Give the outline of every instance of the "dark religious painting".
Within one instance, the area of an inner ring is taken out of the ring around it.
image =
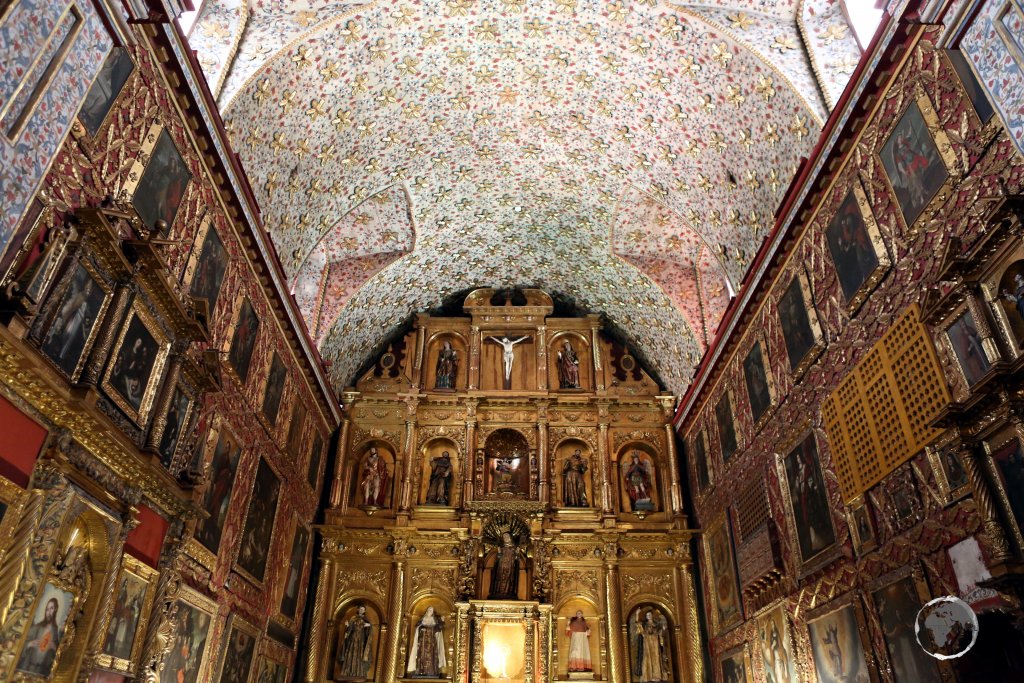
[[[699,492],[708,487],[710,483],[710,473],[707,455],[707,449],[705,441],[705,431],[700,431],[696,435],[692,443],[692,450],[697,481]]]
[[[994,113],[994,109],[985,92],[975,75],[962,52],[954,49],[948,49],[946,54],[954,68],[974,109],[982,123],[987,123]]]
[[[941,450],[938,454],[938,459],[948,486],[951,491],[955,491],[969,484],[968,476],[964,467],[960,459],[956,448],[948,447]]]
[[[307,410],[304,404],[300,402],[296,402],[289,424],[286,446],[286,452],[293,460],[298,461],[301,455],[301,445],[307,414]]]
[[[95,136],[119,93],[134,69],[134,64],[123,47],[115,47],[108,55],[96,79],[87,94],[79,114],[79,118],[90,136]]]
[[[194,298],[207,300],[211,314],[215,309],[226,270],[228,258],[226,250],[216,230],[211,226],[208,230],[196,263],[194,272],[189,289],[190,295]]]
[[[718,429],[723,460],[728,461],[737,449],[737,440],[729,392],[725,392],[721,397],[715,407],[715,412]]]
[[[262,581],[265,574],[267,560],[277,508],[280,485],[280,480],[265,460],[261,459],[257,472],[248,511],[242,533],[238,561],[238,565],[257,581]]]
[[[304,563],[309,537],[309,533],[303,526],[299,525],[296,530],[289,560],[287,579],[280,607],[280,613],[293,620],[296,615],[298,604],[300,583],[304,567]]]
[[[757,341],[751,348],[743,362],[743,371],[753,418],[755,423],[761,419],[771,405],[771,397],[761,344]]]
[[[160,134],[133,197],[133,204],[144,224],[151,230],[156,230],[157,222],[163,220],[166,224],[165,233],[173,225],[174,219],[185,193],[191,174],[168,132],[165,128]]]
[[[263,656],[260,661],[257,678],[254,683],[285,683],[287,676],[287,668],[283,665],[273,661]]]
[[[232,436],[226,431],[221,431],[210,465],[210,480],[204,495],[203,508],[209,515],[198,528],[194,537],[211,552],[217,555],[229,507],[241,450]]]
[[[791,368],[794,372],[815,344],[814,335],[806,305],[804,299],[799,276],[794,276],[791,282],[780,299],[778,306],[781,328]]]
[[[747,664],[743,648],[742,647],[733,652],[723,655],[721,662],[721,670],[723,683],[749,683],[750,679],[747,668]]]
[[[67,621],[75,603],[75,595],[48,582],[44,586],[35,607],[23,646],[17,660],[16,671],[35,676],[48,677],[56,664],[61,642],[65,635]]]
[[[245,630],[237,626],[233,621],[225,646],[220,672],[219,683],[247,683],[254,655],[257,638]]]
[[[130,407],[137,412],[141,409],[144,397],[151,378],[160,348],[160,344],[138,315],[132,315],[119,347],[116,352],[115,358],[109,378],[109,385],[123,397]]]
[[[714,601],[718,620],[718,631],[726,629],[741,618],[741,609],[731,543],[727,520],[713,527],[708,536],[707,547]]]
[[[846,195],[835,216],[826,229],[826,238],[844,297],[848,303],[877,268],[879,262],[854,191],[850,190]]]
[[[796,529],[802,561],[806,562],[833,545],[836,541],[827,493],[819,464],[814,435],[809,435],[787,455],[784,461],[789,489],[794,524]]]
[[[907,226],[912,225],[948,177],[948,171],[929,132],[918,103],[912,102],[881,150],[881,159]]]
[[[162,463],[166,468],[170,466],[183,436],[183,432],[189,411],[190,398],[179,387],[175,387],[167,417],[164,431],[161,437],[159,448]]]
[[[989,370],[989,363],[982,346],[982,342],[971,313],[968,309],[947,329],[947,336],[969,386],[974,384]]]
[[[41,344],[41,351],[48,357],[70,378],[74,375],[84,354],[91,342],[96,325],[103,310],[106,295],[100,284],[84,266],[78,263],[74,271],[70,284],[63,293],[54,318]]]
[[[229,363],[243,384],[247,379],[260,323],[249,300],[245,298],[243,302],[233,334],[228,356]]]
[[[1015,438],[995,451],[993,455],[1006,496],[1009,501],[1011,510],[1019,529],[1024,530],[1024,452],[1018,439]]]
[[[198,683],[206,649],[211,622],[211,616],[180,598],[177,602],[176,623],[174,641],[164,659],[163,668],[160,674],[160,683]]]
[[[840,609],[808,622],[808,630],[814,661],[819,683],[870,683],[865,654],[860,636],[853,606],[848,605]]]
[[[132,651],[145,602],[149,584],[143,579],[125,570],[122,574],[121,582],[106,633],[102,652],[120,660],[131,660]]]
[[[276,351],[273,355],[268,375],[268,379],[265,391],[262,409],[263,414],[272,426],[276,424],[286,377],[286,368]]]
[[[873,595],[885,641],[895,683],[938,683],[942,680],[935,662],[918,644],[915,632],[916,616],[922,605],[911,577],[907,577],[877,591]]]
[[[308,481],[311,487],[315,489],[318,481],[322,458],[324,445],[323,440],[319,432],[315,432],[310,457],[308,469]]]
[[[1014,339],[1018,348],[1024,345],[1024,260],[1017,260],[1008,266],[1000,278],[999,285],[998,300],[1009,324]]]

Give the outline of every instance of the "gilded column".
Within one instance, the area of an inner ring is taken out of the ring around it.
[[[537,356],[538,360],[537,367],[537,381],[539,391],[548,391],[548,366],[547,357],[546,326],[541,324],[537,329],[538,337]]]
[[[989,326],[986,314],[977,298],[973,296],[967,296],[968,307],[975,321],[975,325],[982,342],[982,347],[987,358],[990,364],[999,360],[1001,356],[990,325]]]
[[[330,648],[327,646],[328,630],[325,625],[328,618],[328,605],[334,600],[329,593],[334,571],[333,558],[322,556],[322,566],[317,583],[309,629],[308,650],[306,654],[304,682],[311,683],[326,679],[329,664],[326,660]],[[331,541],[324,539],[323,544],[323,551],[327,550]],[[324,675],[320,675],[322,670]]]
[[[997,494],[998,490],[995,483],[998,477],[993,460],[986,444],[984,454],[964,443],[961,451],[964,455],[963,461],[971,483],[975,501],[981,518],[985,537],[988,541],[988,551],[993,563],[1000,563],[1011,559],[1013,553],[1000,517],[1001,512],[1004,519],[1012,519],[1012,512],[1003,497]]]
[[[416,433],[417,421],[416,414],[418,399],[407,399],[406,405],[407,409],[406,421],[404,459],[402,490],[399,512],[408,512],[411,504],[412,490],[412,476],[416,447]]]
[[[81,375],[80,382],[95,385],[99,383],[101,371],[113,345],[117,331],[133,298],[136,288],[133,280],[119,282],[115,289],[112,303],[108,313],[102,324],[102,328]]]
[[[414,388],[418,388],[422,386],[423,373],[422,371],[424,358],[426,330],[425,325],[426,316],[416,315],[416,339],[415,354],[413,360],[413,367],[411,383]]]
[[[473,499],[473,476],[475,468],[475,441],[477,422],[476,409],[478,403],[474,400],[467,400],[467,416],[465,422],[466,433],[465,446],[465,452],[463,456],[463,491],[461,500],[465,502]]]
[[[344,480],[345,471],[348,460],[348,439],[351,422],[351,405],[346,405],[343,414],[343,420],[339,437],[333,477],[330,493],[330,504],[333,509],[348,503],[344,500],[344,492],[349,490],[350,482]]]
[[[606,611],[606,619],[608,626],[608,641],[609,671],[611,683],[626,683],[626,663],[623,653],[622,631],[623,625],[619,601],[621,593],[617,553],[617,546],[613,543],[606,543],[605,548],[605,570],[604,575]]]
[[[537,420],[538,436],[538,458],[539,480],[539,498],[548,508],[551,504],[550,495],[550,469],[548,461],[548,426],[549,422],[547,413],[548,403],[544,401],[538,403],[538,416]]]
[[[673,516],[681,516],[683,512],[683,507],[680,472],[674,430],[672,421],[675,396],[659,396],[664,415],[665,423],[666,450],[670,468],[670,499]]]
[[[598,404],[600,420],[598,426],[599,430],[598,439],[598,461],[600,468],[601,483],[602,487],[601,492],[602,514],[607,515],[613,514],[612,505],[611,475],[613,464],[609,462],[608,446],[609,433],[608,410],[607,404]]]
[[[183,361],[183,357],[187,344],[175,343],[168,364],[168,369],[161,392],[153,408],[153,421],[145,445],[146,449],[157,453],[167,424],[167,417],[180,374]]]
[[[601,356],[602,354],[602,347],[598,328],[599,324],[599,316],[587,316],[591,318],[591,340],[593,364],[595,381],[595,390],[601,392],[605,390],[604,377],[603,377]]]
[[[468,390],[475,390],[479,388],[480,380],[480,357],[481,335],[479,325],[472,325],[471,330],[469,359],[468,382]]]
[[[684,627],[684,650],[689,676],[687,680],[697,683],[701,683],[705,680],[699,623],[698,619],[695,584],[692,560],[688,545],[680,544],[675,551],[684,561],[680,568],[683,585],[684,604],[679,615]]]
[[[402,609],[404,601],[405,579],[405,565],[404,544],[396,540],[396,546],[401,545],[401,549],[397,549],[393,566],[390,599],[388,615],[389,630],[385,662],[385,674],[382,680],[389,683],[395,680],[403,671],[399,659],[399,650],[402,640]]]

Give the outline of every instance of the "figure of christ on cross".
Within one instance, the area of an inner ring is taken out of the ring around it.
[[[519,343],[529,339],[529,335],[525,335],[515,340],[510,340],[508,336],[504,335],[501,339],[491,336],[486,339],[502,346],[503,350],[504,382],[504,389],[508,390],[511,389],[511,375],[514,358],[514,354],[513,347]]]

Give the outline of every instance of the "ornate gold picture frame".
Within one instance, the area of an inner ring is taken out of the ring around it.
[[[825,348],[824,334],[820,325],[807,274],[802,268],[798,266],[787,286],[776,301],[777,314],[793,380],[797,382]]]
[[[873,648],[863,626],[866,621],[862,602],[858,593],[850,592],[807,613],[807,634],[818,683],[843,683],[868,679],[874,683],[879,681],[878,672],[871,655]],[[840,669],[836,670],[836,663],[829,654],[834,649],[844,654],[839,661]]]
[[[985,338],[984,333],[987,322],[982,317],[980,321],[969,301],[965,301],[951,311],[941,326],[941,342],[950,356],[969,390],[986,376],[994,363],[999,360],[998,351],[991,337]]]
[[[723,513],[709,525],[708,531],[703,538],[705,557],[707,559],[712,633],[718,634],[742,622],[743,614],[739,591],[739,585],[728,514]]]
[[[991,492],[1004,519],[1004,527],[1010,540],[1020,555],[1024,555],[1024,477],[1024,435],[1019,427],[1008,427],[983,443],[985,454],[984,464],[996,489]]]
[[[724,464],[728,463],[734,456],[742,450],[741,438],[737,428],[735,416],[735,400],[731,387],[725,389],[714,404],[713,408],[719,441],[720,453]]]
[[[758,647],[764,668],[773,671],[773,679],[779,681],[788,681],[801,680],[796,668],[797,659],[789,616],[786,609],[786,601],[784,600],[772,607],[761,612],[756,618]]]
[[[2,561],[6,551],[12,543],[14,531],[21,516],[21,512],[26,496],[26,490],[0,475],[0,561]]]
[[[251,679],[256,669],[255,661],[260,635],[259,629],[249,623],[236,614],[230,614],[223,631],[222,645],[216,669],[216,680],[221,681],[225,680],[225,672],[232,672],[231,680],[240,683],[245,683]],[[240,670],[245,672],[239,676]]]
[[[257,586],[263,586],[271,569],[268,565],[280,508],[280,498],[285,480],[266,457],[261,457],[253,482],[246,513],[239,540],[238,554],[233,569]],[[257,555],[261,550],[262,556]]]
[[[765,337],[762,333],[753,335],[753,340],[741,363],[745,386],[754,426],[754,434],[758,433],[770,418],[776,405],[778,397],[768,353],[768,345]]]
[[[702,497],[713,485],[714,481],[712,461],[709,455],[707,431],[705,427],[701,427],[692,434],[688,442],[689,446],[690,459],[693,464],[693,480],[695,484],[695,492]]]
[[[718,667],[723,683],[754,683],[749,643],[744,642],[743,644],[723,652],[718,658]]]
[[[966,496],[971,493],[971,484],[966,468],[961,460],[959,444],[955,443],[939,447],[926,447],[927,458],[932,469],[942,498],[943,504],[948,505]]]
[[[832,515],[832,504],[824,475],[817,434],[814,429],[808,429],[781,455],[777,455],[777,464],[783,497],[787,502],[785,509],[792,543],[800,562],[800,575],[804,576],[831,562],[843,550],[838,542],[835,521]]]
[[[169,350],[169,340],[158,323],[137,298],[121,328],[108,361],[101,385],[106,395],[138,426],[144,427],[149,418],[156,392],[162,380],[164,367]]]
[[[174,638],[161,663],[159,683],[197,683],[211,679],[208,673],[211,659],[210,637],[212,633],[218,610],[216,602],[189,586],[181,585],[176,596],[174,616]],[[166,628],[165,624],[158,628]]]
[[[840,290],[846,303],[847,313],[852,317],[878,285],[891,267],[890,256],[859,178],[854,177],[849,190],[837,208],[835,214],[826,227],[825,237],[840,286]]]
[[[855,551],[860,555],[864,555],[878,547],[877,527],[872,517],[870,505],[863,494],[850,501],[847,510],[847,519]]]
[[[145,638],[145,628],[148,623],[154,600],[158,571],[126,553],[122,559],[121,573],[114,592],[110,597],[114,600],[104,627],[105,634],[101,653],[96,658],[96,664],[101,668],[130,675],[135,674],[135,663],[139,661]]]

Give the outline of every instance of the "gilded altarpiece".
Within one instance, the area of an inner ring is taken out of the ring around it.
[[[604,680],[619,682],[703,680],[688,523],[682,505],[679,470],[671,424],[674,397],[663,394],[626,349],[602,334],[599,317],[554,318],[552,298],[538,289],[517,292],[517,306],[506,293],[481,288],[465,298],[464,317],[417,316],[412,330],[390,345],[342,398],[345,410],[320,552],[322,570],[316,584],[305,681],[457,681],[463,683]]]

